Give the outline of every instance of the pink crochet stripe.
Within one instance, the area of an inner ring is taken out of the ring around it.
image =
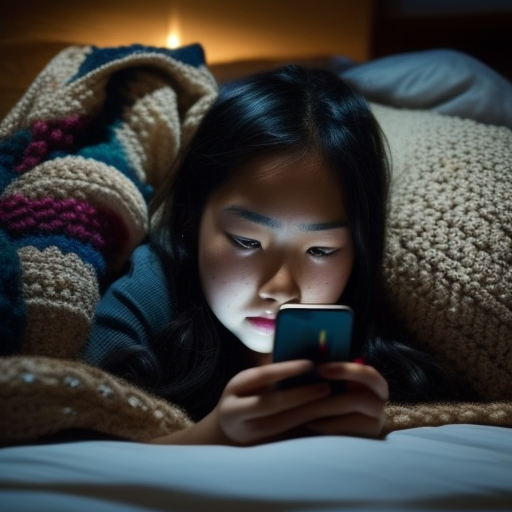
[[[113,231],[118,231],[120,222],[115,215],[100,211],[88,202],[70,198],[59,200],[53,198],[31,199],[19,194],[13,194],[0,199],[0,224],[13,235],[21,235],[26,233],[49,234],[64,234],[90,244],[99,250],[104,250],[113,243],[109,238]],[[117,242],[119,233],[114,237]]]
[[[76,140],[76,136],[84,130],[86,124],[83,118],[76,115],[59,120],[51,121],[35,121],[31,128],[32,136],[32,140],[25,149],[21,163],[16,167],[16,171],[20,173],[26,172],[40,163],[46,158],[48,154],[54,151],[59,151],[70,150],[75,144]]]

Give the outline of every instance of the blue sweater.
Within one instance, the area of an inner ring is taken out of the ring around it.
[[[149,337],[170,321],[172,316],[172,305],[162,267],[157,256],[148,245],[141,245],[134,251],[131,258],[129,271],[110,286],[100,301],[96,310],[89,338],[80,356],[87,362],[100,367],[108,356],[120,349],[131,346],[148,346]]]

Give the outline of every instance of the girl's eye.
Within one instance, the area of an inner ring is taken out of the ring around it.
[[[332,255],[337,252],[337,249],[333,248],[317,247],[311,247],[307,252],[314,257],[320,258],[321,257],[326,257]]]
[[[236,246],[245,250],[252,250],[257,249],[261,247],[261,245],[259,241],[243,237],[231,235],[229,237],[234,244]]]

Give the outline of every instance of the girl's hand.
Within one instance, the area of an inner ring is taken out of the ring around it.
[[[320,375],[331,380],[339,379],[348,381],[347,393],[332,395],[328,382],[283,390],[276,389],[276,383],[281,380],[311,371],[314,367],[311,361],[290,361],[256,367],[240,372],[228,383],[218,404],[213,411],[190,429],[154,440],[159,443],[252,445],[279,439],[301,427],[307,426],[310,432],[321,434],[375,437],[379,435],[384,421],[384,404],[388,397],[388,389],[386,381],[374,368],[354,363],[328,363],[317,367]]]
[[[317,370],[322,377],[332,380],[347,380],[347,391],[341,394],[333,395],[309,405],[306,409],[306,414],[312,418],[307,424],[308,428],[315,433],[330,435],[353,435],[369,437],[377,437],[381,432],[385,419],[384,406],[389,397],[388,385],[386,381],[375,368],[357,363],[346,363],[333,362],[320,365]]]
[[[243,445],[256,444],[274,439],[299,426],[304,423],[304,417],[300,412],[306,406],[328,396],[331,391],[330,386],[325,383],[314,384],[283,390],[277,389],[276,385],[279,381],[305,373],[311,372],[315,367],[311,361],[297,360],[258,366],[241,372],[228,383],[218,405],[213,412],[224,435],[236,444]]]
[[[247,445],[256,444],[271,440],[304,423],[304,416],[299,413],[305,406],[326,397],[330,394],[330,385],[321,383],[284,390],[276,390],[276,384],[281,380],[312,371],[315,364],[306,360],[297,360],[254,367],[241,372],[229,381],[215,409],[203,419],[188,429],[155,439],[151,442],[161,444],[214,444]]]

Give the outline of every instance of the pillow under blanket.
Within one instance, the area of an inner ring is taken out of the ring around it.
[[[417,339],[419,344],[435,354],[444,365],[452,370],[460,388],[475,392],[483,399],[511,399],[512,392],[512,130],[425,111],[408,111],[373,105],[373,110],[388,140],[392,161],[392,181],[384,272],[387,304]]]

